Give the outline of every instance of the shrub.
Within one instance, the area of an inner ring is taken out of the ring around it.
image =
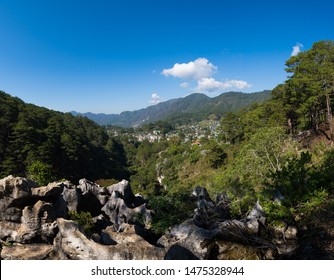
[[[69,211],[69,213],[68,214],[70,219],[78,223],[83,229],[85,233],[89,236],[93,234],[94,232],[94,222],[93,222],[91,214],[89,212],[85,212],[81,211],[80,212],[74,211]]]
[[[53,173],[52,166],[41,161],[37,160],[38,161],[35,161],[27,167],[27,172],[28,170],[29,175],[28,177],[32,180],[36,182],[40,185],[45,185],[55,180]]]

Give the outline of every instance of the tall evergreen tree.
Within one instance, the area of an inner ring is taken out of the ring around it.
[[[334,129],[332,111],[332,100],[334,92],[334,41],[327,40],[314,43],[311,49],[292,57],[286,62],[287,72],[292,74],[285,83],[282,91],[282,85],[275,89],[273,93],[283,100],[287,107],[288,116],[292,123],[296,123],[296,118],[300,122],[306,122],[318,133],[320,122],[324,116],[329,126],[330,134],[329,138],[334,141]]]

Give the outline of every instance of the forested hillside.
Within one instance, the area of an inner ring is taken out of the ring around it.
[[[103,114],[83,113],[71,112],[75,115],[82,115],[87,117],[101,125],[111,125],[125,127],[133,127],[151,123],[161,120],[167,120],[174,124],[188,124],[192,122],[196,122],[204,119],[213,114],[220,118],[228,112],[235,111],[254,103],[259,103],[270,98],[272,92],[266,89],[265,91],[252,93],[230,92],[224,93],[218,96],[211,98],[205,95],[206,94],[194,93],[182,98],[174,99],[159,103],[140,110],[122,112],[121,114]]]
[[[127,175],[123,172],[122,164],[125,164],[117,153],[118,149],[113,140],[109,139],[104,129],[85,117],[74,117],[70,113],[65,114],[25,103],[19,99],[0,91],[0,173],[2,177],[10,174],[30,177],[44,184],[54,180],[64,179],[77,180],[85,176],[94,179],[114,177],[120,179]]]

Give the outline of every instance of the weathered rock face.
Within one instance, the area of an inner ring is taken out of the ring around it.
[[[72,221],[66,220],[60,217],[57,221],[59,232],[54,240],[54,244],[55,258],[64,259],[77,259],[81,260],[86,259],[94,260],[101,259],[107,259],[108,251],[106,247],[91,240],[87,238],[78,224]]]
[[[148,224],[151,220],[151,211],[147,209],[143,199],[133,194],[128,181],[124,180],[107,188],[103,188],[85,179],[81,179],[78,186],[73,186],[69,182],[51,183],[47,186],[40,187],[35,183],[24,178],[9,176],[0,181],[0,238],[4,244],[15,243],[19,246],[4,246],[0,258],[7,259],[42,259],[46,258],[63,259],[163,259],[165,253],[164,249],[152,245],[137,233],[144,232],[144,228],[133,225],[137,217],[141,216]],[[96,226],[101,228],[102,232],[94,240],[87,237],[78,224],[72,221],[65,220],[68,216],[69,211],[88,211],[97,217],[93,219]],[[38,248],[42,249],[40,254],[34,253]],[[20,247],[26,256],[19,254]],[[8,252],[14,249],[12,255]]]
[[[188,259],[272,259],[277,253],[276,247],[269,241],[260,237],[260,230],[265,223],[265,214],[261,206],[258,201],[248,216],[240,220],[230,219],[229,206],[230,201],[225,193],[218,195],[215,202],[210,198],[205,188],[197,186],[191,196],[198,201],[193,218],[188,220],[181,224],[175,226],[167,233],[159,239],[158,243],[167,249],[167,253],[165,258],[170,259],[174,258],[181,259],[183,258]]]
[[[1,254],[1,259],[6,260],[41,260],[50,259],[50,257],[53,251],[53,247],[52,245],[42,244],[24,244],[16,243],[18,244],[7,246],[3,246]]]
[[[60,188],[57,186],[38,188],[36,183],[33,182],[24,178],[9,176],[0,181],[0,205],[1,209],[0,224],[0,238],[3,240],[12,241],[22,243],[29,243],[39,241],[47,242],[53,239],[56,233],[56,226],[54,222],[56,218],[56,214],[52,204],[38,199],[45,197],[45,201],[53,197],[57,197],[61,192]]]
[[[31,181],[24,178],[18,177],[9,176],[0,180],[0,220],[16,222],[19,222],[22,214],[22,210],[24,206],[27,202],[27,200],[31,199],[32,194],[31,190],[33,187],[37,187],[37,184]]]
[[[217,247],[213,239],[213,233],[209,230],[198,227],[194,224],[192,220],[187,220],[181,224],[174,227],[165,235],[161,237],[158,241],[158,243],[167,249],[167,253],[165,259],[209,259],[213,258],[216,254]]]
[[[128,181],[126,180],[122,180],[121,182],[112,185],[107,188],[109,192],[109,193],[118,192],[122,198],[126,201],[133,202],[133,201],[135,197],[130,186]]]
[[[135,218],[139,216],[144,217],[146,225],[152,221],[151,215],[152,211],[151,211],[146,208],[146,204],[141,205],[133,208],[128,207],[124,199],[120,197],[120,195],[117,191],[113,191],[110,198],[107,203],[103,207],[101,211],[107,215],[117,231],[123,231],[125,225],[134,221]]]
[[[272,259],[282,254],[287,255],[295,249],[297,234],[297,229],[292,226],[288,226],[280,231],[276,230],[272,240],[266,239],[261,236],[261,232],[266,230],[265,221],[265,214],[258,200],[251,212],[245,218],[238,220],[230,218],[230,202],[228,196],[224,193],[219,195],[213,201],[204,187],[196,187],[191,197],[197,200],[197,207],[194,212],[193,218],[173,227],[156,242],[151,237],[149,228],[154,211],[147,209],[145,201],[140,195],[134,195],[128,181],[124,180],[118,183],[105,188],[85,179],[79,180],[79,185],[75,186],[68,182],[52,183],[46,186],[39,186],[35,183],[24,178],[9,176],[0,181],[0,221],[1,259],[76,259],[80,260],[107,259],[111,260],[142,259],[158,260],[163,259]],[[91,213],[96,232],[90,236],[85,233],[79,224],[68,219],[70,211],[87,211]]]
[[[77,223],[60,218],[57,220],[59,228],[59,233],[55,239],[54,244],[54,251],[55,253],[54,258],[58,259],[97,260],[111,259],[124,260],[134,260],[147,259],[154,260],[163,259],[165,253],[164,249],[155,247],[147,242],[130,229],[128,232],[120,233],[116,235],[110,230],[105,230],[105,235],[109,235],[109,240],[115,239],[118,241],[114,241],[115,245],[102,245],[87,238],[80,228]]]

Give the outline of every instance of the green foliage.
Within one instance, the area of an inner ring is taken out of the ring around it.
[[[300,200],[314,190],[314,183],[316,183],[312,178],[314,175],[311,169],[310,162],[311,164],[311,154],[307,152],[302,152],[300,157],[290,159],[282,169],[275,171],[271,173],[271,177],[272,183],[269,185],[272,190],[278,191],[286,197],[284,203],[289,206],[292,207],[296,206]]]
[[[49,164],[44,163],[38,160],[28,166],[27,169],[29,176],[30,179],[36,182],[40,185],[46,185],[56,179],[53,173],[52,166]]]
[[[279,226],[293,223],[294,219],[290,208],[282,204],[273,202],[271,199],[262,199],[261,201],[261,205],[266,214],[266,221],[268,225],[275,226]]]
[[[290,122],[292,132],[298,127],[302,129],[312,128],[314,131],[318,132],[320,124],[326,120],[329,125],[330,131],[330,138],[333,139],[334,135],[332,120],[332,101],[334,90],[334,41],[327,40],[314,43],[311,49],[305,52],[301,52],[296,56],[292,56],[286,62],[287,72],[292,74],[286,82],[272,91],[275,98],[281,100],[286,110],[286,114]]]
[[[236,113],[230,112],[226,115],[226,116],[222,118],[221,127],[223,135],[223,140],[224,140],[233,144],[238,143],[240,143],[243,138],[244,134],[244,130],[241,121],[241,115]]]
[[[230,206],[231,216],[237,218],[241,218],[245,216],[252,208],[255,204],[257,197],[256,193],[252,187],[246,182],[241,182],[237,180],[229,181],[229,185],[222,187],[227,194],[231,201]]]
[[[300,156],[291,158],[281,170],[271,173],[271,179],[266,189],[262,192],[263,206],[267,213],[268,221],[272,223],[276,221],[286,221],[290,222],[295,219],[295,221],[313,214],[314,209],[323,205],[328,197],[333,185],[331,177],[333,173],[333,170],[329,176],[326,174],[327,168],[333,164],[332,161],[328,162],[328,158],[332,157],[333,151],[329,151],[322,164],[317,166],[312,163],[312,155],[308,152],[302,152]],[[274,202],[274,196],[279,192],[284,198],[279,202]]]
[[[82,212],[84,211],[79,212],[73,211],[69,211],[68,214],[70,219],[78,223],[83,229],[85,233],[89,236],[93,234],[94,232],[94,222],[93,222],[91,214],[88,212]]]
[[[227,160],[227,154],[221,145],[220,145],[215,142],[211,142],[208,146],[208,150],[206,155],[206,159],[211,167],[215,169],[217,169],[223,165]]]
[[[279,127],[270,127],[258,129],[256,133],[251,136],[250,139],[241,146],[233,161],[228,165],[221,176],[223,185],[228,186],[233,182],[238,181],[240,185],[246,183],[249,187],[255,190],[259,190],[268,177],[270,169],[273,172],[282,168],[285,162],[285,160],[295,152],[296,145],[285,133],[283,128]]]
[[[254,206],[257,198],[261,198],[261,194],[267,186],[266,183],[272,179],[271,174],[275,173],[283,169],[289,159],[293,156],[298,154],[298,145],[285,133],[285,129],[281,127],[272,127],[261,127],[256,130],[249,136],[249,140],[243,142],[234,155],[230,157],[229,161],[219,173],[215,173],[213,192],[217,193],[224,191],[228,194],[231,200],[231,212],[232,216],[239,217],[245,216],[250,209]],[[259,109],[256,106],[255,110]]]
[[[108,136],[104,129],[86,118],[80,117],[75,117],[70,114],[65,114],[22,102],[22,101],[0,91],[0,176],[11,174],[25,177],[30,170],[33,176],[39,176],[38,180],[45,182],[61,178],[67,178],[75,181],[84,177],[93,179],[104,178],[115,178],[122,179],[129,174],[126,171],[127,167],[122,157],[122,147],[117,145],[107,147]],[[51,177],[47,180],[42,174],[49,173]]]
[[[164,194],[158,197],[152,197],[149,202],[150,209],[154,209],[155,214],[153,216],[153,220],[151,229],[155,234],[160,235],[164,234],[168,228],[172,226],[180,223],[187,219],[192,217],[193,211],[195,208],[195,204],[191,199],[189,190],[180,189],[177,193],[172,193]]]
[[[251,106],[244,108],[238,112],[232,112],[228,113],[222,118],[221,123],[221,140],[228,143],[235,144],[241,144],[244,140],[248,140],[252,135],[256,133],[258,129],[268,127],[282,127],[286,126],[286,119],[284,107],[282,102],[276,99],[272,99],[264,102],[260,104],[252,104]]]
[[[118,180],[114,179],[99,179],[94,182],[102,187],[106,187],[110,186],[119,182]]]
[[[319,175],[318,174],[317,178],[323,187],[324,187],[329,191],[333,191],[334,189],[334,150],[332,149],[327,151],[326,150],[323,160],[322,164],[318,168],[317,170]]]

